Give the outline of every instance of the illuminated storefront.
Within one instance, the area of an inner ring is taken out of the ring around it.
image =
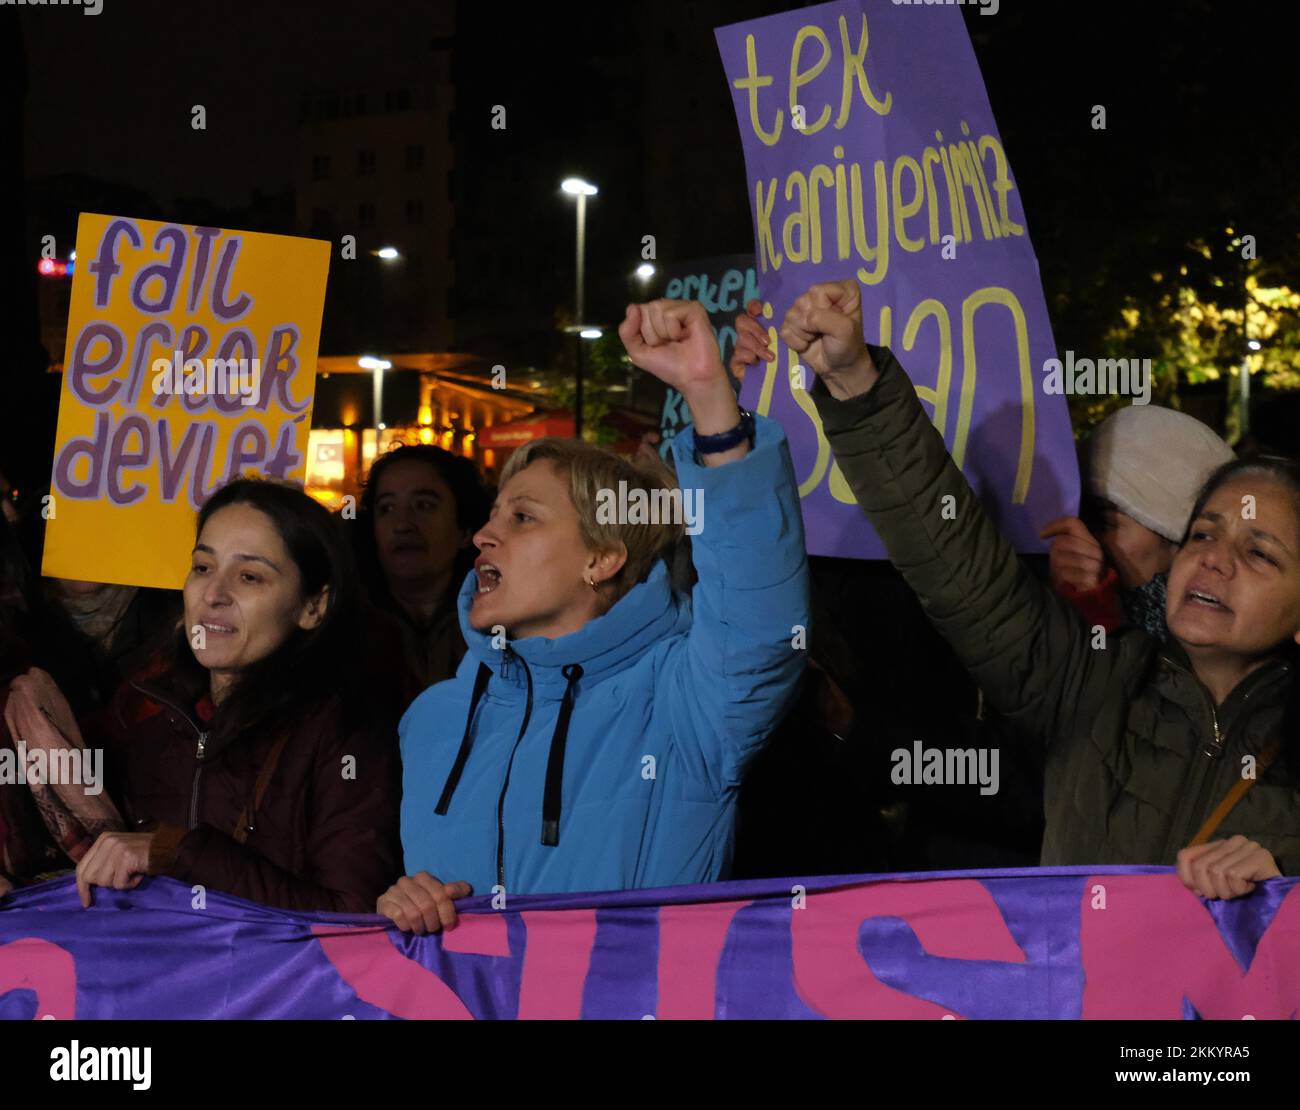
[[[474,460],[492,477],[503,459],[490,429],[530,417],[538,408],[533,396],[522,390],[492,388],[490,372],[476,372],[469,357],[451,354],[393,354],[361,358],[354,356],[329,356],[318,359],[316,396],[307,459],[307,491],[332,509],[340,508],[346,495],[358,496],[375,457],[402,444],[432,444]]]

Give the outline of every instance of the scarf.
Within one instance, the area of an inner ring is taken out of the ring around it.
[[[1168,576],[1162,573],[1155,576],[1148,582],[1136,589],[1120,591],[1122,606],[1129,624],[1143,629],[1162,642],[1169,638],[1166,623],[1166,600]]]
[[[100,645],[107,654],[111,649],[111,639],[128,608],[138,592],[137,587],[112,585],[105,585],[91,594],[61,596],[60,602],[75,626],[85,635]]]
[[[82,750],[85,746],[71,708],[53,680],[46,672],[34,668],[13,681],[3,718],[14,743],[24,742],[28,753],[42,748],[48,755],[56,751]],[[124,824],[118,811],[105,793],[94,795],[87,793],[82,783],[34,783],[29,780],[28,784],[41,817],[57,845],[73,863],[78,863],[102,832],[124,830]]]

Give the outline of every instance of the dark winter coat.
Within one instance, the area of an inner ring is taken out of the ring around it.
[[[375,724],[345,729],[337,700],[328,702],[283,734],[238,736],[223,746],[213,744],[213,707],[206,697],[193,705],[175,695],[165,678],[129,682],[87,732],[87,742],[105,745],[110,794],[121,807],[129,829],[156,832],[148,870],[266,905],[300,911],[373,912],[377,898],[401,873],[399,836],[400,766],[396,734],[375,718]],[[265,769],[264,791],[258,801],[258,779]]]
[[[1090,631],[1076,612],[1027,570],[984,511],[923,408],[909,379],[888,349],[870,348],[881,375],[871,391],[843,402],[833,398],[819,380],[812,393],[833,453],[854,494],[886,545],[890,558],[918,595],[928,615],[995,706],[1018,728],[1046,745],[1044,865],[1170,864],[1241,775],[1245,756],[1258,756],[1277,735],[1292,677],[1288,663],[1274,660],[1245,678],[1219,706],[1194,674],[1187,656],[1174,640],[1163,645],[1142,630],[1131,630],[1109,638],[1105,649],[1093,649]],[[1223,821],[1215,838],[1241,834],[1270,850],[1284,874],[1300,874],[1300,796],[1279,757]]]

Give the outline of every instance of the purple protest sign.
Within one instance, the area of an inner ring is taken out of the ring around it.
[[[954,6],[902,5],[885,0],[843,0],[718,29],[716,35],[740,128],[755,228],[760,288],[768,306],[777,361],[748,371],[740,396],[745,406],[778,419],[788,432],[811,554],[883,559],[884,548],[857,505],[832,457],[809,393],[811,375],[775,335],[791,303],[814,283],[856,277],[862,287],[864,328],[868,342],[894,349],[956,460],[1009,541],[1020,551],[1043,551],[1039,531],[1049,519],[1077,508],[1078,473],[1066,399],[1043,392],[1041,365],[1056,354],[1037,264],[1018,194],[960,12]]]

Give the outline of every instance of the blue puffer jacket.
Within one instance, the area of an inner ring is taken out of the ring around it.
[[[490,633],[474,631],[467,620],[477,581],[472,571],[459,592],[460,621],[469,649],[455,677],[426,689],[400,721],[404,787],[400,821],[407,875],[425,870],[445,882],[467,880],[477,894],[594,891],[706,882],[726,877],[731,856],[736,795],[747,766],[793,701],[806,657],[796,630],[809,624],[809,584],[799,500],[785,434],[777,423],[756,416],[756,446],[745,459],[709,469],[694,462],[694,436],[688,431],[673,441],[680,486],[703,491],[703,528],[691,541],[699,581],[689,599],[673,595],[663,562],[601,617],[558,639],[530,637],[494,649]]]

